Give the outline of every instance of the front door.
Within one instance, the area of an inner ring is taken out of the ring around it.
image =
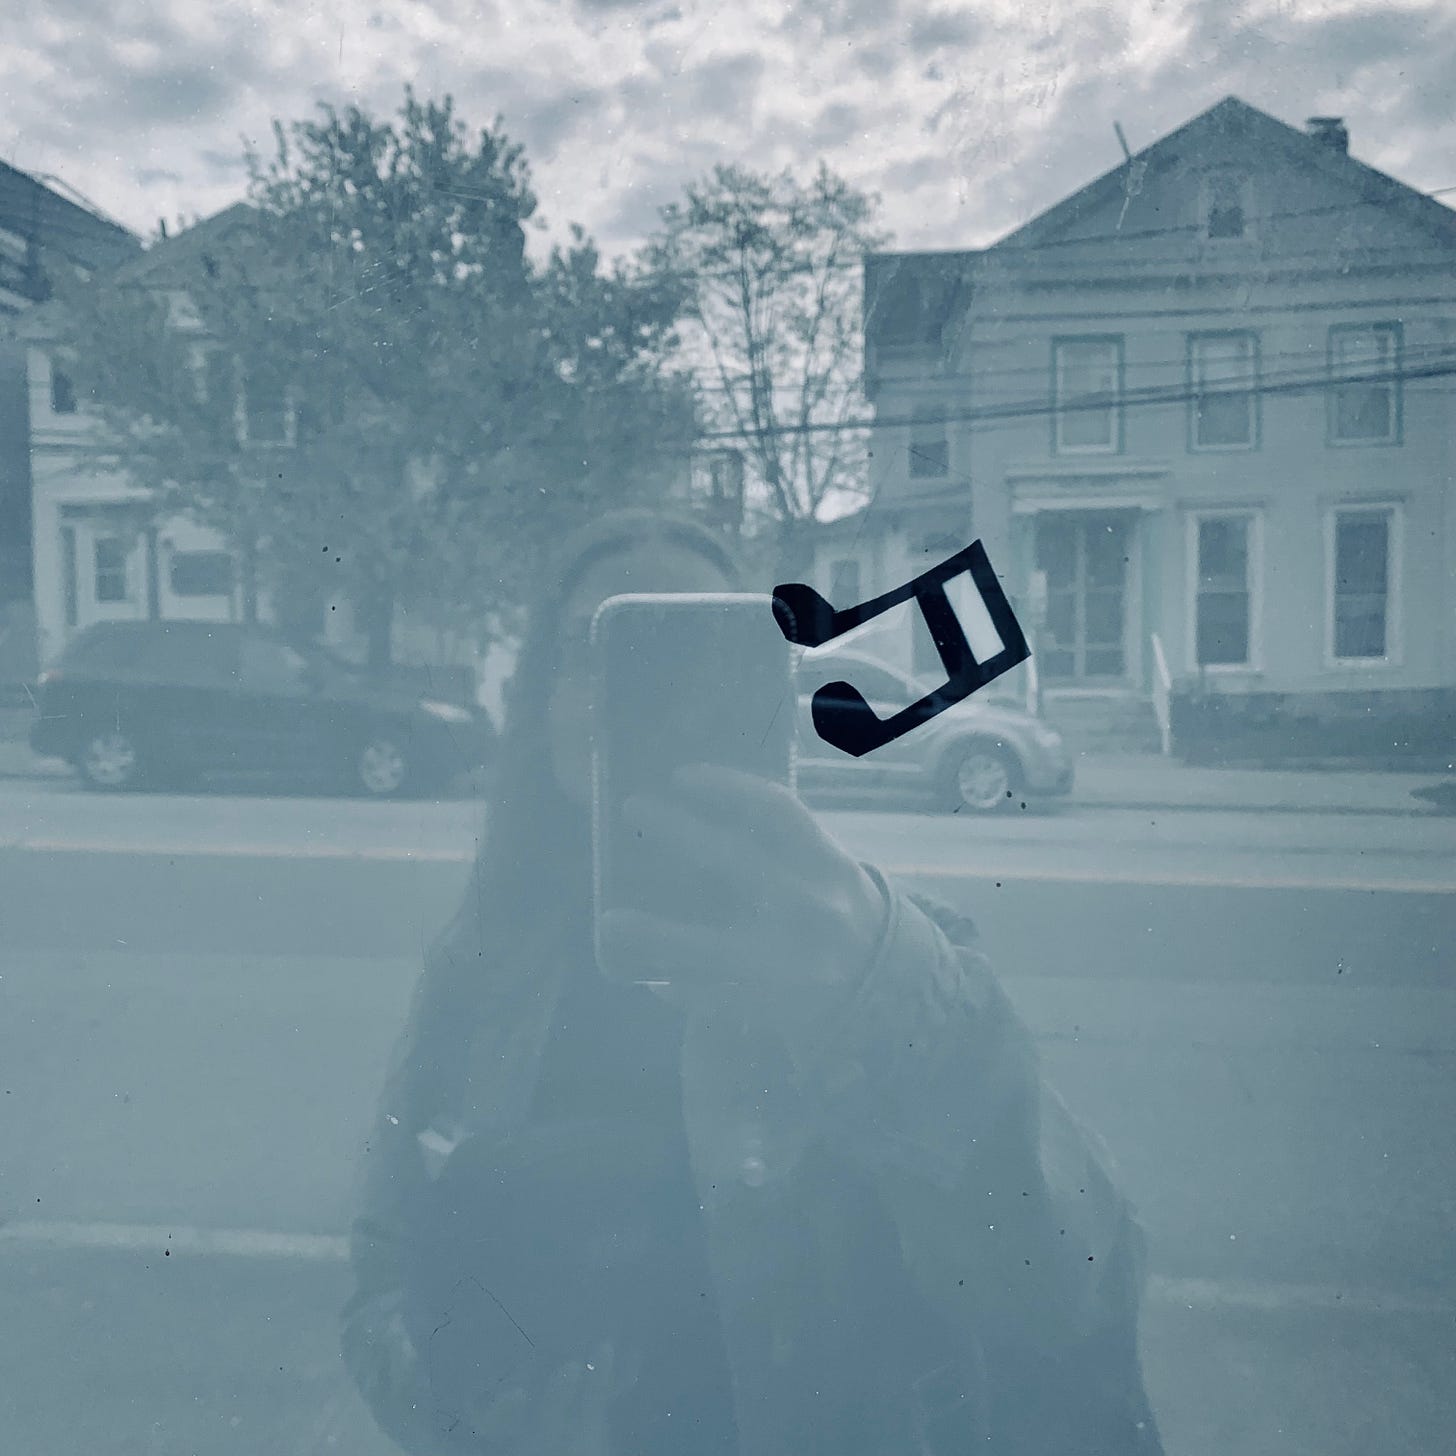
[[[1046,512],[1036,518],[1036,565],[1047,579],[1046,623],[1039,652],[1041,670],[1047,680],[1064,683],[1110,684],[1126,679],[1126,643],[1129,567],[1133,538],[1131,513],[1115,512],[1081,514]]]

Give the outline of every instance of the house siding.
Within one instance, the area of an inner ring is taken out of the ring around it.
[[[1223,114],[1227,127],[1193,124],[1172,156],[1151,148],[1136,185],[1106,181],[991,250],[934,258],[936,271],[958,268],[964,280],[952,347],[900,351],[887,364],[871,341],[867,359],[879,418],[902,419],[933,412],[970,417],[951,427],[952,490],[967,534],[981,537],[1015,604],[1027,603],[1042,521],[1083,519],[1061,534],[1129,529],[1122,597],[1124,661],[1120,672],[1086,672],[1087,681],[1147,693],[1152,679],[1151,636],[1159,634],[1174,678],[1200,678],[1191,617],[1196,569],[1190,523],[1202,511],[1256,512],[1263,546],[1251,561],[1256,636],[1249,664],[1210,673],[1220,692],[1315,693],[1443,688],[1456,684],[1456,524],[1451,518],[1456,392],[1451,376],[1408,379],[1401,385],[1397,435],[1390,443],[1342,443],[1330,437],[1331,393],[1326,386],[1331,330],[1354,325],[1395,325],[1404,369],[1456,360],[1456,230],[1428,208],[1409,214],[1386,194],[1369,201],[1368,168],[1323,154],[1298,133],[1233,102]],[[1398,507],[1401,559],[1392,579],[1389,618],[1399,638],[1387,660],[1345,665],[1328,660],[1330,513],[1359,503]],[[1256,367],[1253,443],[1247,448],[1199,448],[1191,434],[1190,338],[1231,331],[1254,336]],[[1117,340],[1123,404],[1111,450],[1058,450],[1053,418],[1055,345],[1079,337]],[[1250,237],[1222,245],[1198,240],[1200,179],[1215,164],[1245,168],[1253,181]],[[1093,540],[1079,554],[1081,662],[1106,668],[1114,655],[1091,644]],[[885,430],[877,499],[890,504],[909,495],[896,431]],[[1041,641],[1042,677],[1060,659]]]

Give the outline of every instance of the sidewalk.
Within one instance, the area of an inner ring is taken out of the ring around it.
[[[1347,767],[1320,767],[1282,769],[1195,767],[1156,755],[1089,755],[1078,758],[1073,803],[1111,808],[1186,809],[1255,812],[1429,814],[1439,811],[1430,802],[1413,797],[1413,791],[1452,780],[1456,774]]]
[[[1426,815],[1456,809],[1456,773],[1401,771],[1355,767],[1278,769],[1193,767],[1156,755],[1085,755],[1078,759],[1076,786],[1069,804],[1076,806],[1148,810],[1218,810],[1238,812],[1344,813]],[[0,736],[0,780],[74,780],[74,772],[62,761],[35,756],[24,740]],[[1433,799],[1416,798],[1413,791],[1439,785],[1448,786]]]

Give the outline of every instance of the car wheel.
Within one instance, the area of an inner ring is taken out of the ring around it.
[[[957,751],[949,761],[945,775],[945,797],[950,811],[968,810],[978,813],[989,813],[1003,810],[1011,798],[1019,777],[1019,768],[1012,756],[1000,745],[989,743],[972,743]]]
[[[357,784],[370,797],[383,798],[398,795],[404,791],[411,779],[411,767],[408,754],[400,738],[389,732],[378,732],[367,738],[356,756],[354,777]]]
[[[118,727],[97,732],[85,743],[77,760],[77,766],[84,782],[92,788],[116,791],[136,787],[142,779],[142,758],[134,740]]]

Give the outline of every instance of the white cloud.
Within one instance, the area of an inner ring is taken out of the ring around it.
[[[730,8],[709,0],[327,0],[299,9],[289,0],[210,6],[202,0],[156,0],[116,8],[106,0],[22,0],[0,60],[0,155],[19,167],[61,175],[113,214],[146,232],[160,216],[205,214],[236,199],[242,186],[241,137],[266,145],[272,119],[305,117],[320,100],[392,111],[409,80],[425,95],[451,90],[467,120],[484,125],[499,112],[530,155],[544,212],[555,226],[580,220],[611,250],[631,244],[682,182],[718,160],[810,168],[819,157],[884,197],[887,221],[903,246],[968,246],[988,241],[1118,161],[1112,122],[1120,119],[1137,147],[1232,91],[1296,123],[1318,110],[1347,116],[1358,156],[1428,188],[1456,181],[1438,171],[1456,136],[1448,78],[1456,69],[1456,31],[1444,5],[1378,10],[1365,0],[1131,1],[1113,9],[1092,0],[820,0],[796,6],[749,0]]]

